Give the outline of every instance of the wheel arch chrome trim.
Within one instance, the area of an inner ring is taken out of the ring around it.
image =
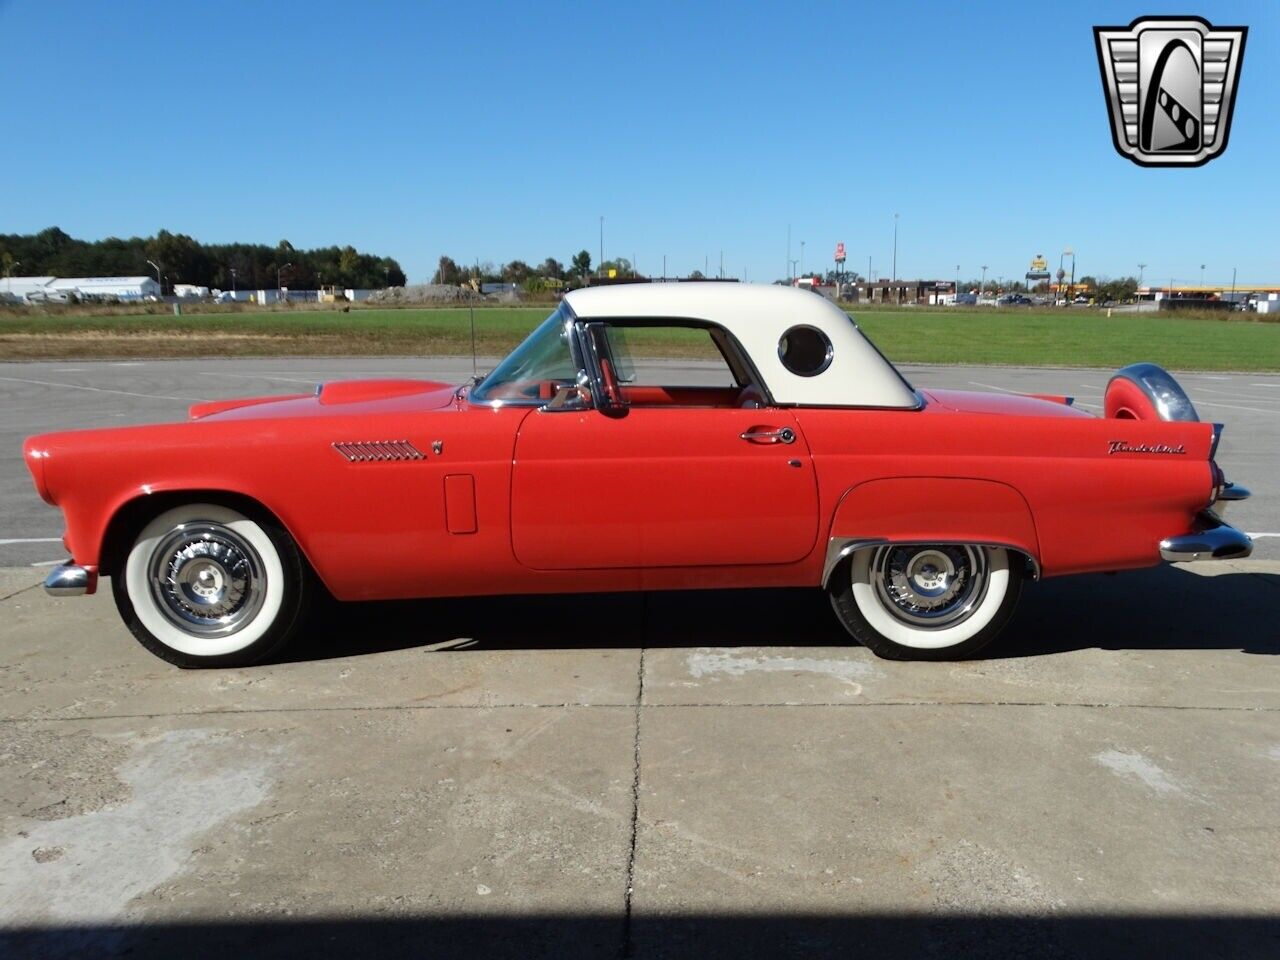
[[[821,582],[822,587],[828,587],[833,574],[843,561],[858,551],[887,544],[962,545],[1004,549],[1017,554],[1025,559],[1034,580],[1041,579],[1041,567],[1038,559],[1024,547],[1001,541],[970,541],[951,538],[932,539],[910,538],[903,539],[888,537],[867,538],[832,536],[828,541]]]

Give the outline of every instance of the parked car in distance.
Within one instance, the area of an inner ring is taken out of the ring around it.
[[[1227,482],[1214,459],[1222,427],[1202,421],[1174,378],[1150,363],[1125,367],[1108,383],[1103,417],[1075,408],[1068,396],[981,393],[918,387],[908,382],[842,311],[825,299],[783,287],[682,283],[587,288],[567,293],[556,310],[487,376],[463,385],[407,379],[334,381],[307,393],[196,403],[187,422],[42,434],[27,439],[23,454],[40,497],[63,511],[71,560],[48,575],[51,595],[91,594],[106,574],[122,619],[147,650],[183,667],[253,664],[306,637],[305,614],[323,592],[341,601],[564,592],[796,587],[825,591],[847,633],[883,658],[952,659],[977,655],[1007,624],[1024,584],[1050,577],[1250,554],[1251,540],[1222,520],[1221,510],[1248,492]],[[696,367],[652,360],[643,348],[657,332],[707,359]],[[1135,596],[1135,631],[1155,597]]]
[[[1015,306],[1032,305],[1032,300],[1023,294],[1013,293],[1009,293],[998,298],[996,302],[996,306]]]

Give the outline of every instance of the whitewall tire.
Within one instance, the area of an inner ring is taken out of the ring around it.
[[[154,654],[181,667],[242,666],[258,662],[281,649],[299,627],[308,589],[308,571],[295,544],[282,527],[265,517],[251,518],[229,507],[207,503],[191,503],[169,509],[149,521],[138,533],[121,569],[113,576],[113,592],[122,617],[137,639]]]
[[[999,634],[1015,608],[1022,584],[1020,557],[1002,548],[957,544],[886,544],[859,550],[833,573],[829,591],[834,609],[848,633],[879,656],[891,659],[948,660],[972,657]]]

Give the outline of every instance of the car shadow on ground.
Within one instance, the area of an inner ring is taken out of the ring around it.
[[[1265,916],[1195,915],[1102,915],[828,914],[757,913],[736,915],[688,913],[633,917],[560,914],[525,916],[495,913],[468,916],[400,917],[357,916],[328,919],[198,920],[130,926],[57,926],[0,932],[0,951],[16,960],[70,957],[189,958],[219,957],[270,958],[301,957],[456,958],[662,958],[853,957],[1076,958],[1272,957],[1280,937],[1280,919]]]
[[[286,659],[319,660],[433,645],[445,650],[637,648],[642,647],[847,646],[851,641],[837,621],[823,592],[809,589],[771,589],[496,597],[326,605]],[[1002,636],[982,654],[987,659],[1035,656],[1085,649],[1220,649],[1272,655],[1280,653],[1280,622],[1273,614],[1280,597],[1280,575],[1233,572],[1205,577],[1173,566],[1119,574],[1067,577],[1026,584],[1019,607]]]

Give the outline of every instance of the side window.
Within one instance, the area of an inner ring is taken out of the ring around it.
[[[807,377],[816,376],[827,369],[833,358],[833,344],[824,332],[814,327],[806,325],[798,325],[790,328],[780,338],[778,346],[778,355],[784,367],[790,372],[798,376]]]
[[[626,326],[608,325],[608,340],[620,381],[623,386],[736,388],[740,385],[708,329],[677,326]]]

